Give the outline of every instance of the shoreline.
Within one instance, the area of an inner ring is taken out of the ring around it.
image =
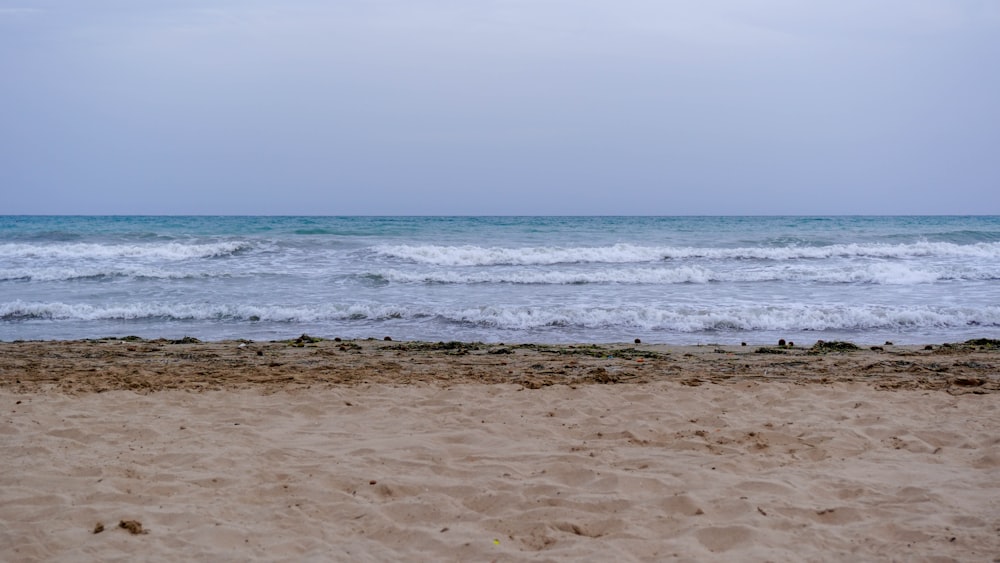
[[[202,342],[192,338],[147,340],[136,337],[89,340],[0,342],[0,387],[26,392],[54,389],[72,393],[123,390],[150,392],[167,389],[207,390],[211,389],[282,388],[376,384],[422,384],[451,385],[461,383],[514,384],[529,388],[563,385],[675,382],[696,386],[703,383],[728,384],[744,381],[789,380],[802,384],[861,382],[884,388],[944,389],[953,392],[991,393],[1000,390],[1000,340],[982,339],[936,345],[890,345],[861,347],[845,342],[819,342],[812,346],[681,346],[658,344],[551,345],[322,339],[304,335],[294,340],[259,342],[240,340]]]

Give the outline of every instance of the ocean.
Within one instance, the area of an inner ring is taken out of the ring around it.
[[[1000,337],[1000,216],[791,217],[340,217],[0,216],[0,340],[77,339],[132,335],[144,337],[273,340],[303,335],[404,340],[567,343],[626,342],[693,344],[775,343],[780,338],[808,345],[819,339],[871,344],[936,343]]]

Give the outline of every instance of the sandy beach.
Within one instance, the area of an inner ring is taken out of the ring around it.
[[[257,560],[372,561],[735,561],[1000,561],[1000,348],[994,340],[948,345],[857,348],[833,342],[823,346],[671,346],[636,344],[564,346],[321,340],[305,337],[281,342],[109,339],[86,341],[0,343],[0,445],[0,559],[11,561]]]

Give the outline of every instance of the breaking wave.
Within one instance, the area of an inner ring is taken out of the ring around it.
[[[793,305],[777,306],[665,307],[623,307],[619,308],[498,306],[436,310],[412,306],[372,304],[356,304],[313,306],[273,306],[182,304],[144,304],[99,306],[61,303],[32,303],[16,301],[0,304],[0,320],[7,322],[35,320],[138,320],[268,322],[294,323],[307,322],[333,322],[337,324],[379,321],[441,322],[505,330],[528,330],[553,327],[589,329],[598,328],[636,328],[680,332],[730,331],[735,332],[769,330],[809,331],[981,327],[1000,327],[1000,306],[980,308],[943,307],[838,306]]]
[[[203,258],[218,258],[237,254],[253,249],[255,244],[244,241],[228,241],[212,243],[194,243],[190,244],[173,242],[162,244],[114,244],[76,243],[57,245],[40,245],[16,243],[0,244],[0,257],[15,259],[20,258],[42,258],[68,260],[73,259],[106,259],[127,258],[156,259],[172,261]]]
[[[685,266],[674,268],[623,268],[588,271],[547,270],[479,271],[451,271],[411,272],[392,269],[365,274],[366,279],[395,283],[455,284],[526,284],[531,285],[640,284],[701,284],[715,282],[735,283],[788,281],[847,284],[904,285],[950,281],[979,281],[1000,279],[1000,267],[993,269],[956,269],[911,267],[903,264],[883,263],[850,268],[793,266],[769,268],[726,270],[718,270],[697,266]]]
[[[761,260],[779,261],[800,259],[859,258],[966,257],[993,259],[1000,258],[1000,243],[981,243],[966,245],[943,242],[920,242],[907,244],[841,244],[811,247],[805,246],[719,248],[641,246],[626,244],[598,247],[534,247],[512,248],[501,247],[420,245],[380,245],[372,248],[377,256],[422,264],[442,266],[541,265],[576,263],[641,263],[680,259]]]

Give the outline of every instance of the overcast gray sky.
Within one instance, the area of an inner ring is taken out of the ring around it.
[[[131,214],[820,214],[1000,213],[1000,0],[360,0],[0,0],[0,214],[40,213]]]

